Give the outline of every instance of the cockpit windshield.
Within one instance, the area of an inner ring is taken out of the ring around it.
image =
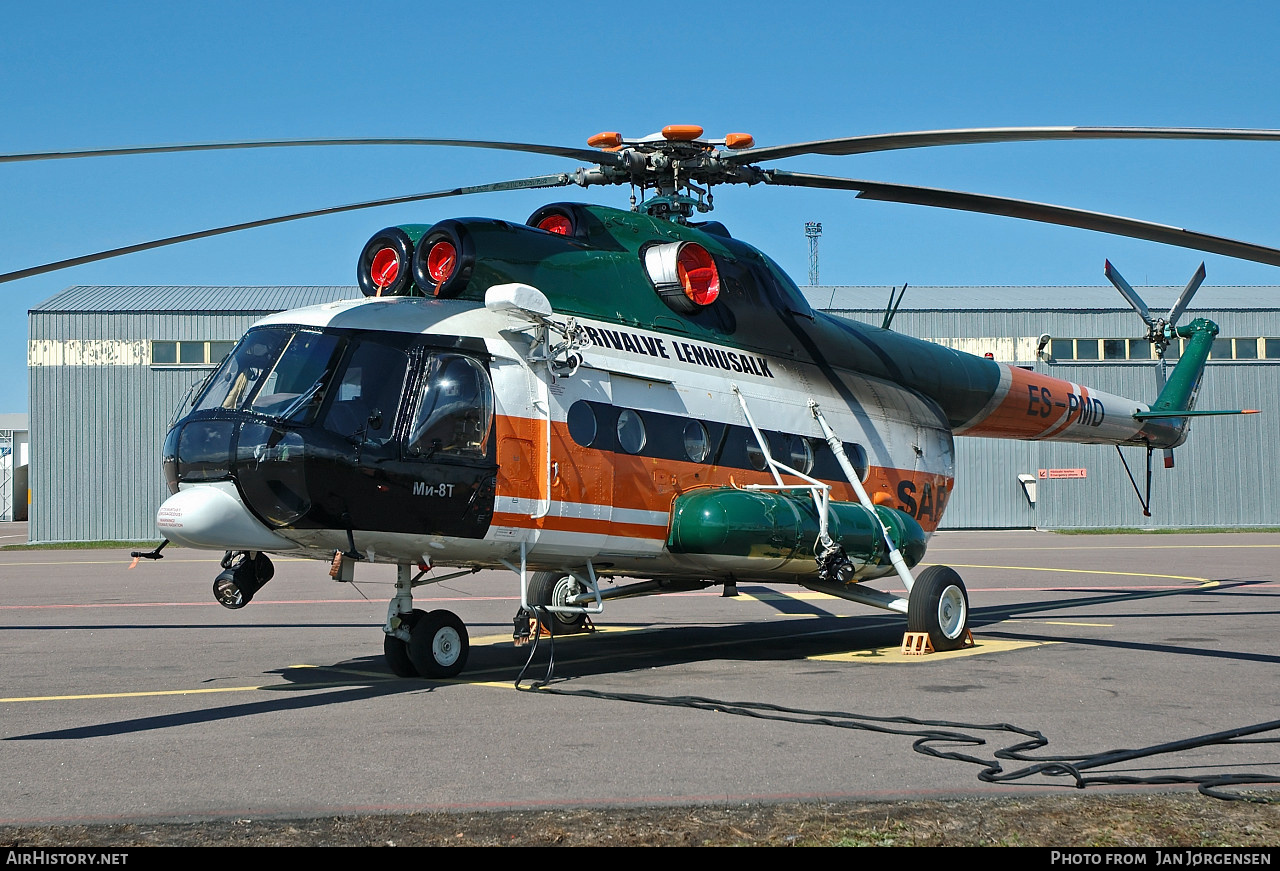
[[[324,391],[329,382],[333,365],[343,346],[343,341],[332,335],[302,332],[297,332],[264,378],[249,403],[249,409],[282,420],[297,423],[309,423],[324,400]]]
[[[222,419],[229,412],[248,412],[267,419],[268,429],[289,423],[288,429],[311,426],[338,435],[353,445],[391,450],[413,458],[483,460],[489,452],[494,410],[493,388],[484,363],[469,355],[423,347],[419,352],[371,334],[322,331],[284,327],[264,327],[249,331],[210,379],[192,412],[198,419]],[[241,451],[255,441],[242,434],[238,442]],[[403,403],[402,398],[410,385],[416,389]],[[400,413],[406,417],[403,430],[398,423]]]
[[[310,423],[322,403],[334,366],[345,344],[343,339],[329,334],[277,329],[259,329],[247,334],[217,372],[194,410],[249,410],[281,420],[301,424]]]

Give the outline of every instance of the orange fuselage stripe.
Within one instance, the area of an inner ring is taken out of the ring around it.
[[[668,513],[678,495],[699,488],[775,483],[770,473],[662,458],[644,457],[584,447],[573,441],[564,422],[551,422],[552,497],[552,501]],[[546,420],[499,415],[495,423],[499,464],[497,495],[499,510],[504,498],[537,501],[547,498]],[[953,477],[927,472],[872,466],[863,486],[875,502],[911,513],[928,532],[936,528],[952,486]],[[495,525],[588,532],[646,538],[665,537],[666,527],[639,523],[621,523],[595,518],[573,518],[551,515],[535,519],[526,514],[500,511],[494,518]],[[856,501],[856,494],[848,481],[828,481],[833,501]]]
[[[986,416],[961,428],[962,435],[1025,439],[1045,438],[1059,433],[1078,418],[1084,403],[1070,403],[1068,397],[1087,392],[1064,380],[1033,372],[1014,366],[1007,366],[1012,376],[1007,392],[997,407]]]

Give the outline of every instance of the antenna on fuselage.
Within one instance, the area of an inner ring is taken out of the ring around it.
[[[883,329],[889,329],[892,321],[896,314],[907,289],[907,283],[905,282],[900,292],[891,286],[889,299],[881,327]],[[895,302],[895,293],[898,295]]]

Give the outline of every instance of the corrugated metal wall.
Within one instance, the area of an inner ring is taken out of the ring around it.
[[[1037,525],[1036,509],[1029,502],[1026,491],[1018,479],[1019,474],[1037,474],[1037,443],[1023,441],[957,437],[954,441],[956,456],[956,480],[940,528],[1031,528]]]
[[[1035,521],[1042,528],[1173,527],[1202,526],[1280,526],[1280,379],[1280,363],[1208,363],[1197,403],[1199,409],[1263,408],[1262,415],[1209,417],[1193,421],[1188,441],[1175,451],[1175,469],[1164,469],[1160,451],[1153,458],[1151,517],[1145,518],[1114,447],[1039,443],[1039,468],[1086,468],[1088,478],[1041,481]],[[1155,390],[1154,376],[1144,367],[1096,364],[1052,367],[1052,374],[1131,397],[1152,397]],[[1145,478],[1145,450],[1125,449],[1126,459],[1141,487]]]

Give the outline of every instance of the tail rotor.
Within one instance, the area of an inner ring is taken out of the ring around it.
[[[1166,353],[1169,344],[1176,338],[1175,329],[1178,318],[1185,312],[1192,298],[1207,276],[1205,266],[1202,262],[1167,314],[1160,318],[1153,317],[1148,307],[1138,294],[1108,260],[1105,264],[1104,274],[1134,309],[1147,327],[1147,340],[1151,342],[1155,350],[1156,362],[1157,396],[1164,390],[1166,383],[1167,358]],[[1174,468],[1173,448],[1167,448],[1163,451],[1165,468]]]

